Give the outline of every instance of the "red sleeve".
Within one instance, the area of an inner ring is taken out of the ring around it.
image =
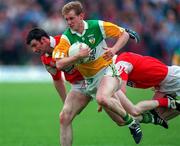
[[[62,72],[61,71],[57,71],[57,73],[58,74],[54,75],[51,74],[53,78],[53,80],[59,80],[62,76],[61,77]],[[54,38],[56,41],[56,46],[59,42],[61,37],[61,35],[56,35],[58,36],[54,36]],[[55,63],[55,60],[53,58],[52,59]]]
[[[55,61],[53,60],[51,56],[47,56],[43,55],[41,56],[41,60],[46,69],[50,74],[52,76],[53,80],[57,80],[61,79],[62,75],[61,77],[61,71],[58,70],[55,65]]]
[[[122,79],[123,80],[127,81],[128,79],[128,75],[125,71],[125,68],[122,68],[119,70],[120,76]]]
[[[118,55],[115,61],[116,66],[119,72],[120,76],[122,79],[123,80],[127,81],[128,80],[129,64],[130,64],[128,60],[129,60],[129,58],[128,53],[120,53],[122,54]]]
[[[53,79],[54,80],[58,80],[62,78],[61,71],[57,71],[56,75],[54,75],[50,73]]]
[[[55,42],[56,40],[56,44],[57,46],[60,40],[61,36],[62,35],[56,35],[58,36],[54,36]]]

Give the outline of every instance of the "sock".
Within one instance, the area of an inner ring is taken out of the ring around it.
[[[165,108],[169,107],[170,101],[168,98],[156,98],[153,100],[157,100],[159,102],[159,106],[157,107],[167,107]]]
[[[134,118],[132,122],[128,124],[128,127],[131,127],[135,122]]]
[[[127,125],[131,123],[132,123],[133,119],[127,112],[125,117],[123,117],[124,122],[125,120],[125,125]]]
[[[149,112],[145,112],[147,113],[143,113],[142,116],[143,117],[141,121],[139,122],[143,123],[147,123],[145,124],[150,123],[154,123],[154,119],[152,114]]]

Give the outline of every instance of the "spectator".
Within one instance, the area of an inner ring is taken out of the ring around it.
[[[111,3],[107,0],[85,0],[81,2],[83,3],[87,11],[86,16],[87,19],[101,19],[107,21],[111,21],[123,27],[129,28],[135,30],[140,34],[141,38],[141,43],[137,46],[131,42],[126,46],[126,50],[145,55],[149,55],[157,58],[161,60],[166,64],[170,65],[172,56],[180,41],[179,34],[180,36],[180,29],[179,25],[180,21],[180,0],[148,0],[144,1],[140,0],[111,0]],[[58,8],[70,0],[57,0],[53,1],[53,3],[49,0],[15,0],[1,0],[0,7],[0,38],[1,42],[3,42],[0,46],[0,64],[35,64],[40,63],[36,57],[30,53],[31,52],[25,48],[27,48],[24,42],[24,37],[25,33],[33,27],[38,26],[44,28],[49,34],[54,35],[58,34],[62,32],[66,26],[66,24],[62,18],[58,14]],[[3,53],[7,54],[7,50],[14,54],[14,60],[8,60],[9,57],[4,57]],[[8,45],[7,41],[12,39],[16,39],[14,41],[10,41]],[[111,40],[109,44],[110,45],[112,44]]]

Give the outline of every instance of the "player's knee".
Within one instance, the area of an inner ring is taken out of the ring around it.
[[[140,115],[141,114],[135,111],[132,111],[130,114],[135,117]]]
[[[101,96],[97,96],[96,99],[99,105],[104,106],[108,105],[107,104],[106,97],[102,95]]]
[[[65,110],[61,111],[59,118],[60,118],[60,125],[68,125],[72,119],[71,120],[71,116],[70,112],[69,112]]]
[[[141,113],[136,106],[130,110],[129,113],[131,115],[135,117],[140,115]]]

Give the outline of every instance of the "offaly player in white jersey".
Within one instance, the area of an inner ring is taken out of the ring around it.
[[[66,4],[62,9],[62,14],[66,20],[69,27],[63,34],[61,38],[60,42],[54,50],[53,52],[53,56],[56,60],[56,65],[58,69],[66,68],[70,65],[75,64],[77,60],[81,59],[81,58],[89,56],[89,62],[83,64],[79,64],[76,66],[77,68],[87,81],[87,91],[89,95],[95,98],[99,105],[115,113],[123,118],[126,122],[125,124],[129,125],[130,130],[133,131],[133,136],[137,144],[141,141],[142,133],[139,125],[122,109],[122,107],[117,99],[110,98],[120,86],[120,80],[119,75],[111,59],[107,61],[107,60],[103,58],[107,55],[113,55],[119,51],[127,42],[129,38],[129,34],[122,28],[116,25],[111,23],[98,20],[94,20],[84,21],[83,18],[84,15],[83,10],[81,3],[77,1],[73,1]],[[77,42],[81,42],[85,43],[90,47],[80,51],[77,55],[69,57],[68,55],[68,51],[71,45]],[[117,40],[115,44],[114,44],[112,48],[108,48],[105,39],[107,38],[116,38]]]

